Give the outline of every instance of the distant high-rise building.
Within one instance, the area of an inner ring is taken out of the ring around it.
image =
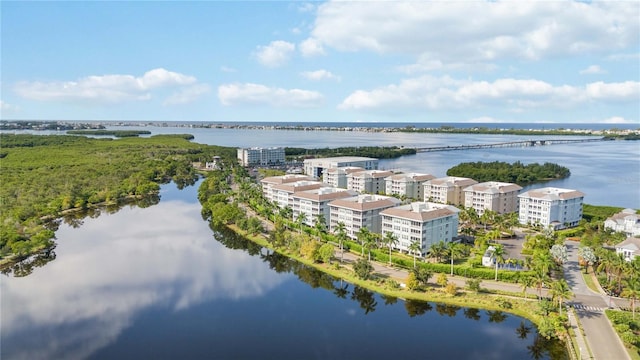
[[[252,148],[241,148],[237,149],[237,158],[242,166],[254,166],[259,165],[263,166],[283,164],[285,161],[285,151],[283,147],[277,147],[263,148],[256,147]]]

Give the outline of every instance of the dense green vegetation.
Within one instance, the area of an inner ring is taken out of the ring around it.
[[[328,148],[309,149],[303,148],[297,148],[285,147],[285,155],[288,157],[325,157],[348,156],[359,156],[377,158],[379,159],[394,158],[400,157],[404,155],[411,155],[416,154],[416,150],[411,148],[404,148],[396,146],[387,147],[371,146],[366,146],[362,147],[350,147]]]
[[[112,136],[120,138],[127,137],[136,137],[140,135],[150,135],[152,132],[145,130],[98,130],[84,129],[82,130],[68,130],[66,134],[75,135],[83,135],[106,136]]]
[[[9,262],[21,260],[44,249],[52,248],[54,233],[46,225],[51,220],[72,209],[83,209],[99,203],[113,204],[130,197],[141,197],[157,193],[160,184],[173,179],[179,186],[193,183],[198,176],[191,162],[206,161],[216,154],[230,160],[235,158],[235,149],[197,144],[185,140],[183,135],[172,136],[168,135],[147,138],[107,139],[96,139],[66,135],[53,136],[0,134],[3,155],[0,159],[0,210],[0,263],[5,267]]]
[[[611,140],[640,140],[640,133],[633,132],[628,134],[622,135],[615,134],[605,135],[604,139]]]
[[[609,310],[605,310],[606,315],[612,323],[614,328],[618,334],[623,343],[635,353],[636,357],[640,356],[640,320],[635,318],[635,315],[629,312],[625,312]]]
[[[570,172],[568,168],[552,163],[545,163],[542,165],[535,163],[525,165],[518,161],[512,164],[504,162],[495,161],[493,162],[467,162],[459,164],[447,170],[447,175],[471,178],[479,182],[495,181],[513,183],[517,184],[522,186],[537,182],[554,179],[561,179],[570,176]]]

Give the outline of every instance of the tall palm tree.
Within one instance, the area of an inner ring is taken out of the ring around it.
[[[324,215],[325,214],[319,213],[321,214],[316,215],[314,226],[318,233],[319,241],[322,237],[322,235],[326,230],[326,219]]]
[[[356,235],[357,238],[360,243],[362,252],[360,256],[364,256],[364,252],[365,244],[368,240],[370,237],[370,233],[369,229],[365,227],[361,227],[358,231]]]
[[[538,298],[541,299],[542,297],[542,288],[544,284],[549,282],[549,278],[548,274],[541,269],[539,268],[534,268],[534,272],[532,276],[533,282],[533,284],[537,287],[538,291]]]
[[[532,286],[534,285],[534,278],[531,276],[526,276],[522,278],[521,279],[522,293],[526,298],[526,290]]]
[[[448,244],[443,241],[439,241],[431,246],[429,250],[429,257],[435,258],[437,262],[440,262],[442,257],[444,257],[447,253],[447,245]]]
[[[398,241],[397,236],[392,232],[387,231],[382,239],[382,242],[389,247],[389,265],[393,264],[392,263],[392,248]]]
[[[414,270],[416,267],[416,254],[422,253],[421,252],[421,243],[417,240],[415,240],[411,242],[408,248],[409,252],[410,252],[413,254],[414,264]]]
[[[340,249],[341,253],[341,263],[343,259],[344,250],[343,252],[343,244],[346,239],[347,239],[346,228],[345,224],[342,222],[338,222],[335,230],[336,236],[339,242]]]
[[[632,277],[625,280],[625,288],[620,295],[629,299],[631,303],[632,313],[632,319],[635,320],[635,304],[637,299],[640,298],[640,279],[636,277]]]
[[[464,255],[465,247],[463,244],[459,243],[448,242],[446,246],[446,253],[449,258],[450,258],[451,270],[450,275],[453,275],[454,264],[454,260],[461,258]]]
[[[498,279],[498,268],[499,264],[504,262],[504,256],[506,253],[503,246],[501,245],[494,245],[494,250],[493,255],[495,263],[495,279],[493,280],[497,281]]]
[[[370,232],[368,232],[368,235],[364,238],[363,249],[366,247],[368,254],[368,260],[371,261],[371,249],[376,246],[377,240],[377,236],[378,234]]]
[[[573,294],[570,289],[565,279],[561,279],[552,283],[550,291],[553,300],[558,302],[560,315],[562,315],[562,304],[564,299],[568,300],[572,298]]]
[[[304,224],[307,220],[307,216],[306,213],[302,212],[301,212],[296,219],[296,222],[299,228],[299,232],[301,235],[303,223]]]

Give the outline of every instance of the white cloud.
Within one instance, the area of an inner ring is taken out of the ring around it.
[[[626,119],[622,117],[617,116],[613,116],[613,117],[608,118],[601,121],[602,123],[617,124],[630,124],[634,123],[634,121]]]
[[[153,89],[176,87],[195,84],[197,81],[195,77],[182,74],[159,68],[148,71],[142,76],[124,75],[116,74],[84,77],[74,81],[41,82],[37,81],[32,82],[26,81],[18,82],[14,87],[14,91],[21,97],[34,100],[47,101],[72,101],[77,100],[101,103],[115,103],[127,101],[139,101],[148,100],[152,97],[151,93]]]
[[[18,110],[17,106],[10,104],[4,101],[0,100],[0,118],[2,117],[1,115],[4,115],[8,113],[12,113]]]
[[[331,80],[340,81],[341,79],[340,77],[335,75],[329,71],[322,69],[323,70],[310,71],[306,71],[299,74],[307,79],[316,81],[325,80]]]
[[[226,66],[221,66],[220,69],[222,72],[231,73],[237,72],[238,71],[234,68]]]
[[[259,62],[263,65],[269,67],[278,67],[283,65],[288,62],[292,54],[295,50],[295,44],[280,40],[272,41],[268,46],[258,46],[255,55]]]
[[[190,103],[196,100],[204,94],[208,93],[210,89],[209,85],[205,84],[198,84],[191,86],[180,89],[171,95],[166,98],[163,102],[163,106],[174,105],[180,105]]]
[[[320,106],[324,98],[319,92],[297,89],[287,89],[268,87],[260,84],[246,83],[242,84],[238,83],[233,84],[225,84],[218,87],[218,96],[221,103],[226,106],[247,105],[256,105],[276,107],[292,107],[296,108],[315,107]]]
[[[423,63],[438,61],[444,63],[459,62],[462,58],[467,62],[490,62],[506,58],[516,58],[533,60],[548,57],[621,50],[639,43],[640,24],[637,20],[640,10],[636,2],[596,2],[590,3],[569,1],[492,2],[488,1],[462,2],[328,2],[319,6],[315,23],[308,41],[318,43],[317,47],[329,47],[342,51],[371,51],[379,53],[394,53],[411,54],[424,57]]]
[[[491,82],[454,79],[446,76],[440,77],[426,75],[421,77],[405,79],[398,84],[393,84],[370,90],[357,90],[350,95],[339,105],[339,109],[358,110],[393,108],[442,110],[479,108],[495,106],[511,111],[519,112],[526,108],[546,107],[555,108],[568,108],[584,102],[636,102],[640,94],[640,82],[631,81],[616,83],[595,82],[583,86],[553,85],[543,81],[531,79],[513,79],[509,78],[499,79]]]
[[[590,66],[580,71],[580,74],[606,74],[607,72],[597,65],[590,65]]]
[[[310,2],[306,2],[308,3],[303,3],[298,6],[297,8],[299,12],[305,13],[312,12],[316,9],[316,5]]]
[[[616,54],[613,54],[606,57],[607,60],[614,61],[626,61],[631,60],[636,61],[640,59],[640,53],[620,53]]]
[[[322,45],[318,40],[311,38],[302,41],[299,46],[301,54],[305,57],[309,57],[316,56],[325,55],[326,53]]]

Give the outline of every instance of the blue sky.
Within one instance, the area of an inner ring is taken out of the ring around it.
[[[1,1],[1,119],[189,121],[470,122],[625,123],[640,124],[640,1],[575,2],[571,1],[453,1],[245,2],[219,1],[177,2],[148,1],[126,2],[25,2]]]

